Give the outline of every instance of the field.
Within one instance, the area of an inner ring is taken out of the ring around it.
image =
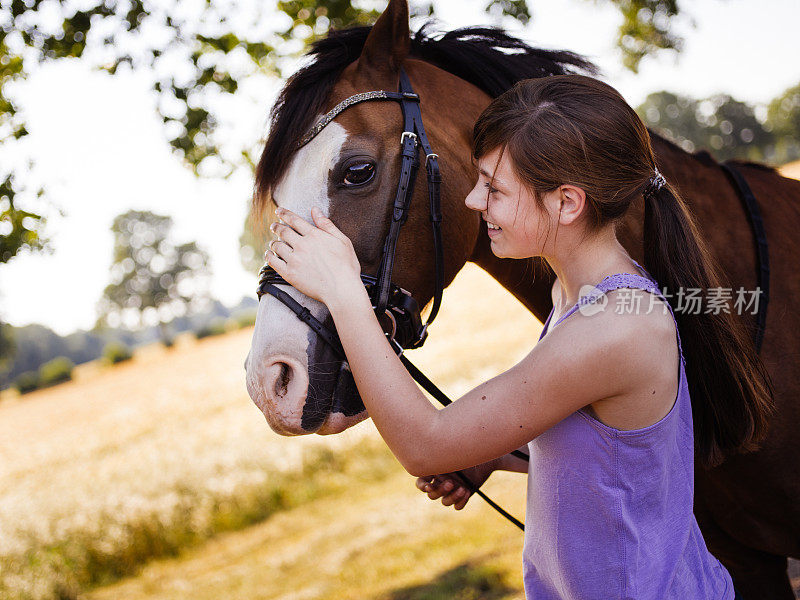
[[[78,367],[72,382],[19,397],[9,390],[0,396],[0,598],[48,600],[55,598],[123,599],[336,599],[416,600],[440,598],[501,600],[521,597],[521,533],[475,497],[460,513],[427,499],[384,446],[369,420],[338,436],[281,437],[273,434],[245,391],[243,363],[253,330],[248,329],[198,341],[182,336],[171,350],[157,345],[140,350],[132,361],[110,368],[95,363]],[[409,353],[409,358],[452,398],[516,363],[535,343],[542,325],[476,266],[468,265],[444,294],[442,310],[423,349]],[[521,519],[524,514],[525,476],[497,472],[485,486],[485,492]],[[795,585],[800,589],[800,573],[794,564]]]
[[[379,490],[383,515],[396,520],[400,532],[409,527],[429,533],[451,521],[453,556],[471,557],[461,537],[477,535],[476,524],[483,522],[492,544],[477,544],[485,553],[492,547],[509,557],[508,567],[513,576],[519,569],[520,533],[474,500],[459,514],[427,499],[379,441],[371,422],[365,422],[339,436],[282,438],[274,434],[245,393],[243,361],[250,343],[251,329],[199,341],[182,337],[172,350],[156,346],[143,349],[133,360],[111,369],[93,363],[77,368],[75,381],[20,397],[6,391],[0,403],[0,597],[37,598],[76,597],[79,593],[136,572],[150,558],[175,555],[194,545],[203,562],[201,542],[220,532],[238,529],[276,513],[256,529],[274,527],[279,517],[294,523],[258,549],[269,554],[277,539],[296,548],[292,565],[320,558],[314,546],[342,539],[343,533],[312,527],[305,534],[291,513],[304,510],[302,521],[319,519],[326,503],[340,503],[338,522],[350,511],[352,543],[360,522],[382,519],[368,503]],[[451,396],[458,395],[515,363],[534,346],[541,324],[493,282],[482,294],[465,293],[491,280],[475,266],[464,271],[444,295],[444,307],[424,348],[409,357]],[[524,475],[501,473],[486,484],[521,517],[524,503]],[[410,557],[403,568],[407,579],[425,577]],[[363,543],[378,543],[386,526],[378,526]],[[314,485],[298,493],[297,473]],[[286,586],[277,597],[294,593],[287,576]],[[250,531],[214,542],[256,535]],[[278,589],[274,572],[267,589]],[[286,550],[271,559],[286,561]],[[303,535],[315,536],[316,543],[304,541]]]

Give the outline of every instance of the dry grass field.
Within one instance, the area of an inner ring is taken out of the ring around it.
[[[269,485],[318,456],[314,449],[325,448],[340,453],[377,435],[369,421],[338,436],[282,438],[272,433],[245,391],[243,361],[250,343],[251,329],[199,341],[184,336],[171,351],[156,345],[139,351],[133,360],[110,369],[93,363],[76,368],[75,381],[20,397],[9,391],[1,395],[0,407],[0,597],[38,598],[75,597],[79,591],[132,572],[149,556],[170,555],[221,530],[237,528],[237,510],[249,513],[243,524],[258,519],[260,507],[276,493]],[[476,266],[464,270],[445,293],[442,312],[424,349],[410,353],[410,358],[453,398],[518,361],[535,343],[541,324]],[[396,461],[387,472],[399,477],[397,502],[401,504],[408,490],[421,495]],[[515,487],[518,502],[524,495],[524,482],[518,478]],[[502,531],[513,527],[489,518]],[[363,492],[355,488],[352,500]]]
[[[800,180],[800,160],[794,162],[783,165],[780,169],[781,174],[787,177],[795,178]]]

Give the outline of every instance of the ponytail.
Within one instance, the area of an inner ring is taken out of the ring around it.
[[[769,376],[742,321],[737,315],[720,310],[715,314],[690,314],[684,311],[675,312],[686,363],[686,372],[692,403],[696,455],[706,468],[716,466],[733,453],[754,451],[766,436],[769,417],[773,411],[774,393]],[[644,191],[644,264],[662,288],[667,298],[674,297],[680,289],[698,288],[704,291],[720,286],[717,269],[682,198],[657,172],[648,182]]]

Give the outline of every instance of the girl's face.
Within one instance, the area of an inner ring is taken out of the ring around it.
[[[548,230],[556,225],[550,214],[539,209],[532,194],[515,176],[507,150],[497,162],[501,152],[499,148],[488,153],[477,161],[478,179],[475,186],[465,199],[466,206],[481,213],[482,220],[486,221],[492,252],[500,258],[524,258],[541,255],[545,252],[544,245]],[[544,196],[546,206],[552,193]]]

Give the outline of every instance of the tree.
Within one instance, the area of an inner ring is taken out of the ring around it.
[[[14,356],[16,348],[12,327],[0,320],[0,375],[10,368],[12,360]]]
[[[768,108],[766,126],[771,129],[775,139],[775,147],[776,158],[779,163],[783,163],[800,159],[800,83],[788,89],[769,104]]]
[[[647,125],[690,152],[703,148],[710,150],[718,160],[737,158],[759,161],[775,160],[774,135],[756,118],[754,108],[727,95],[716,95],[704,100],[699,100],[663,91],[648,95],[645,102],[636,109],[638,113]]]
[[[241,81],[256,74],[285,76],[292,59],[302,53],[309,42],[333,28],[374,23],[380,11],[349,0],[278,0],[277,6],[257,0],[246,3],[236,0],[207,0],[189,5],[175,0],[64,0],[1,0],[0,7],[0,138],[3,148],[14,150],[27,130],[11,89],[43,63],[76,57],[112,75],[125,68],[152,73],[152,87],[159,99],[157,109],[164,123],[165,137],[172,148],[197,175],[230,173],[237,168],[254,164],[255,147],[223,150],[219,133],[219,100],[236,92]],[[624,14],[617,41],[625,64],[635,71],[643,57],[662,49],[680,49],[680,40],[670,29],[678,8],[676,0],[608,0]],[[22,248],[41,249],[45,221],[40,213],[17,200],[28,184],[11,172],[0,172],[0,234],[0,263],[10,261]],[[488,14],[512,17],[524,25],[531,18],[527,0],[481,0]],[[433,1],[411,2],[412,16],[436,15]]]
[[[207,284],[210,274],[207,254],[192,241],[176,245],[169,237],[173,223],[170,217],[157,215],[151,212],[131,210],[117,217],[113,222],[114,250],[111,272],[111,283],[106,287],[98,306],[100,323],[116,326],[122,321],[135,322],[138,326],[159,324],[164,342],[169,340],[165,322],[188,311],[196,311],[208,302]]]

